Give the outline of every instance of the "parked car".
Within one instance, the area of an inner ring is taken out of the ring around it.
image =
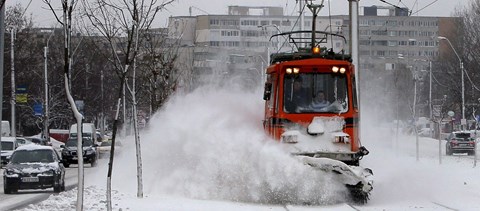
[[[21,189],[40,189],[53,188],[54,192],[60,192],[65,190],[65,169],[61,162],[61,159],[58,153],[50,146],[43,146],[35,144],[29,144],[17,148],[13,153],[10,160],[3,173],[4,189],[4,194],[9,194],[14,193]]]
[[[2,148],[0,157],[2,164],[2,165],[6,165],[8,162],[14,150],[23,145],[29,144],[32,143],[32,142],[24,138],[18,137],[1,137],[1,146]]]
[[[108,157],[110,155],[111,149],[111,145],[112,141],[110,140],[105,141],[101,142],[99,148],[98,146],[99,156],[100,158],[104,157]],[[116,154],[121,151],[122,145],[120,141],[116,140],[115,143],[115,154]]]
[[[424,137],[432,137],[434,132],[435,131],[431,128],[422,128],[418,130],[418,135]]]
[[[31,137],[26,137],[24,138],[32,142],[33,143],[40,145],[48,146],[52,146],[52,144],[45,139],[33,136]]]
[[[97,140],[97,138],[95,126],[93,123],[82,123],[82,138],[88,138],[93,139],[93,143],[97,143],[97,141],[101,141],[102,140]],[[77,124],[72,124],[74,125],[71,125],[69,133],[70,133],[69,138],[73,138],[77,137]]]
[[[66,145],[61,145],[62,149],[62,158],[63,164],[65,167],[69,167],[71,163],[76,164],[78,164],[77,144],[77,142],[78,144],[76,136],[75,138],[71,138],[64,144]],[[92,167],[96,166],[98,158],[99,157],[97,147],[99,146],[90,138],[84,137],[82,142],[83,150],[83,158],[84,164],[86,163],[90,163]]]
[[[446,141],[446,153],[447,155],[451,155],[454,153],[468,153],[468,155],[475,155],[475,147],[476,143],[474,135],[471,132],[467,131],[455,131],[457,132],[453,132],[447,137]]]

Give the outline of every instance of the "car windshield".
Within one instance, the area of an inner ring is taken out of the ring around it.
[[[459,133],[455,134],[455,139],[458,140],[464,141],[463,140],[467,141],[472,139],[474,138],[472,138],[470,133]]]
[[[348,108],[347,80],[346,77],[328,73],[301,73],[293,76],[285,76],[284,83],[284,111],[288,113],[342,113],[347,112]]]
[[[78,142],[77,143],[77,139],[70,139],[66,142],[66,146],[69,147],[76,147]],[[83,140],[82,144],[84,147],[87,146],[91,146],[93,145],[93,141],[91,139],[87,138],[83,138]]]
[[[28,140],[36,144],[42,144],[42,140],[37,138],[25,138]]]
[[[51,150],[45,149],[41,149],[43,150],[24,150],[16,151],[12,154],[11,161],[13,163],[36,163],[34,162],[49,163],[54,162],[53,154]]]
[[[3,141],[1,143],[1,149],[4,150],[14,150],[14,146],[13,142],[9,142]]]
[[[91,138],[92,138],[92,134],[90,133],[82,133],[82,138],[88,138],[86,137]],[[77,133],[71,133],[70,136],[72,138],[76,138],[77,137]]]
[[[101,146],[111,146],[111,142],[107,141],[103,142],[102,141]]]

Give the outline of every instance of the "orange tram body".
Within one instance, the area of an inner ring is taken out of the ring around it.
[[[320,51],[317,47],[307,50],[291,53],[279,53],[271,55],[271,64],[266,71],[267,77],[264,90],[265,110],[264,129],[274,139],[291,146],[291,154],[313,157],[323,157],[338,160],[350,165],[358,166],[361,158],[369,152],[361,146],[358,132],[359,126],[359,110],[357,98],[354,67],[349,56],[341,54],[336,54],[331,51]]]

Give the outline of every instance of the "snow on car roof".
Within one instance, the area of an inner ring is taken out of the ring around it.
[[[15,137],[1,137],[1,141],[4,141],[11,142],[15,141]]]
[[[31,143],[33,144],[29,144],[23,145],[17,148],[16,150],[32,150],[49,149],[54,149],[50,146],[47,146],[35,144]]]

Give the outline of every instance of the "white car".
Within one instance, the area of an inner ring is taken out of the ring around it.
[[[32,142],[24,138],[18,137],[1,137],[1,159],[2,165],[7,164],[10,158],[10,157],[15,149],[23,145],[29,144],[32,143]]]
[[[111,140],[108,140],[106,141],[101,142],[98,148],[100,158],[110,157],[111,145]],[[121,150],[122,146],[121,142],[117,140],[115,143],[115,154],[119,153]]]
[[[418,135],[424,137],[432,137],[434,133],[434,130],[431,128],[423,128],[418,130]]]

